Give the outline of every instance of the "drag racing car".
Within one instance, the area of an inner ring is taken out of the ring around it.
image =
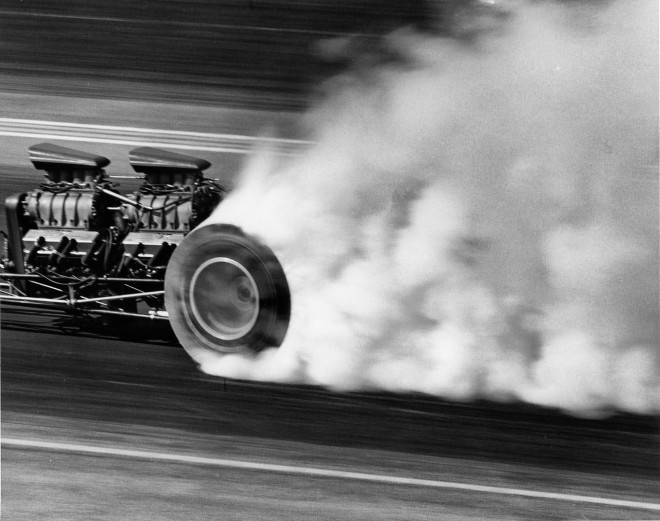
[[[117,183],[103,170],[110,162],[107,158],[47,143],[29,147],[29,159],[37,169],[45,172],[43,183],[30,192],[11,195],[5,201],[8,231],[2,233],[4,242],[0,267],[0,302],[37,309],[56,308],[81,317],[117,317],[131,319],[169,320],[176,337],[193,358],[198,360],[207,352],[256,352],[264,348],[281,344],[287,331],[291,309],[289,288],[282,267],[269,247],[235,226],[209,222],[208,217],[230,192],[223,185],[202,175],[211,164],[203,159],[144,146],[131,151],[129,157],[131,167],[142,176],[142,185],[132,193],[120,193]]]

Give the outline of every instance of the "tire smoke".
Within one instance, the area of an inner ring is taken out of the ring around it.
[[[269,151],[257,152],[245,169],[238,189],[220,206],[210,221],[235,224],[269,244],[282,262],[292,291],[292,321],[283,346],[252,358],[237,356],[210,357],[200,365],[208,373],[240,378],[308,382],[340,389],[372,388],[429,393],[456,399],[522,400],[585,414],[617,409],[649,414],[660,411],[658,271],[658,4],[650,0],[638,0],[602,5],[519,4],[469,40],[443,38],[404,29],[387,36],[383,44],[400,58],[356,67],[325,85],[326,99],[307,115],[315,144],[292,163],[280,165]]]

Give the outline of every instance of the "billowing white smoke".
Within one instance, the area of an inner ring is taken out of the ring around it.
[[[238,188],[211,219],[236,224],[271,246],[283,264],[292,290],[292,321],[284,346],[253,358],[236,356],[212,357],[201,365],[209,373],[243,378],[310,382],[341,389],[372,388],[431,393],[452,398],[519,399],[585,413],[610,408],[642,412],[660,411],[658,271],[658,1],[634,0],[602,7],[568,7],[547,3],[519,6],[505,24],[468,43],[404,31],[388,36],[388,45],[406,58],[405,63],[379,65],[344,75],[331,82],[329,99],[309,115],[316,144],[291,164],[279,165],[267,151],[253,157]]]

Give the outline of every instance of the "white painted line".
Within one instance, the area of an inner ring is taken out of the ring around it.
[[[43,139],[67,141],[124,145],[135,146],[147,146],[151,147],[214,152],[245,154],[249,153],[250,149],[219,146],[204,146],[192,144],[169,143],[107,138],[95,138],[83,136],[70,136],[55,134],[38,133],[28,132],[10,132],[0,131],[0,136],[11,137],[25,137],[39,139]]]
[[[228,140],[261,142],[284,143],[298,145],[306,145],[312,142],[302,140],[282,138],[259,137],[243,135],[194,132],[188,131],[169,130],[137,127],[115,126],[52,121],[8,118],[4,118],[0,117],[0,124],[56,127],[65,128],[70,128],[84,130],[99,130],[111,132],[130,133],[144,133],[182,137],[199,138],[218,140]]]
[[[304,140],[229,134],[220,134],[122,126],[115,126],[9,118],[0,118],[0,136],[93,143],[135,146],[149,146],[153,147],[223,153],[246,154],[251,153],[256,145],[261,144],[273,147],[274,153],[282,155],[296,155],[306,146],[313,143]]]
[[[394,476],[306,467],[273,464],[153,452],[73,444],[9,438],[3,438],[1,444],[5,447],[29,448],[112,456],[170,462],[207,465],[219,467],[301,475],[373,482],[397,485],[450,489],[504,495],[522,496],[539,499],[546,499],[648,510],[660,511],[660,504],[607,498],[509,488]]]

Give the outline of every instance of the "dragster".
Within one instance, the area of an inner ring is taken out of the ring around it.
[[[29,158],[37,170],[44,171],[45,182],[29,192],[10,195],[5,201],[8,231],[1,233],[4,242],[0,262],[0,302],[35,309],[56,308],[80,317],[93,318],[107,316],[129,319],[169,320],[176,337],[192,358],[199,361],[206,353],[250,353],[281,345],[288,329],[291,309],[290,291],[284,271],[273,251],[265,244],[231,224],[204,223],[230,192],[227,188],[202,174],[212,165],[203,159],[148,147],[136,148],[129,153],[130,165],[143,180],[139,189],[131,193],[120,193],[117,182],[104,171],[110,163],[108,158],[47,143],[29,147]]]

